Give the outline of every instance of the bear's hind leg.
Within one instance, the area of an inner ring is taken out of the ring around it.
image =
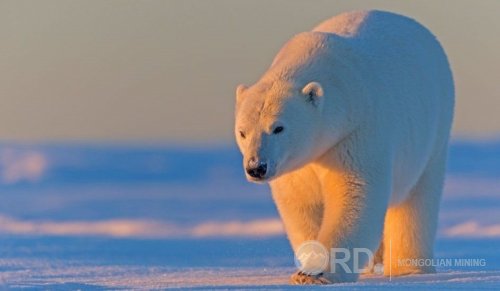
[[[445,173],[446,153],[446,149],[430,161],[427,166],[419,181],[405,201],[400,204],[390,207],[387,212],[384,227],[384,252],[383,256],[384,266],[384,275],[401,276],[399,275],[430,273],[435,273],[435,267],[428,263],[433,261],[433,247],[437,225],[439,207]]]

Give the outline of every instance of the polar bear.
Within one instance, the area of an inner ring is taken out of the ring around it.
[[[435,272],[433,266],[401,265],[398,260],[432,258],[440,200],[445,172],[447,149],[454,108],[454,88],[451,70],[444,51],[434,36],[420,24],[407,17],[384,11],[356,11],[342,14],[325,21],[311,31],[298,34],[286,43],[262,77],[252,86],[237,86],[235,132],[237,143],[243,155],[243,163],[248,181],[268,182],[294,252],[306,241],[318,241],[327,249],[333,248],[378,250],[375,259],[384,264],[384,275],[399,275]],[[358,274],[337,267],[334,272],[329,266],[323,273],[315,275],[299,272],[291,276],[292,284],[316,284],[357,281]],[[352,257],[346,262],[351,268],[355,263]],[[369,259],[358,258],[365,265]]]

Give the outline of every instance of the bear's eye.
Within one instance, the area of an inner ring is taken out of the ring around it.
[[[283,126],[279,126],[277,127],[273,130],[273,134],[277,134],[281,133],[284,129],[284,128]]]
[[[243,131],[239,131],[240,136],[243,140],[244,138],[245,140],[246,136]]]

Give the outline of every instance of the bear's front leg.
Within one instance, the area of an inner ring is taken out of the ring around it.
[[[312,169],[308,167],[304,168],[282,176],[274,180],[270,183],[272,194],[285,227],[288,238],[295,253],[304,242],[309,241],[316,240],[320,229],[323,216],[323,200],[319,181],[316,175]],[[318,274],[312,275],[298,271],[290,277],[290,283],[299,285],[326,284],[330,283],[324,277]]]
[[[293,249],[295,253],[298,247],[306,241],[315,240],[318,234],[323,216],[323,204],[320,185],[315,173],[308,166],[273,180],[270,184],[272,190],[272,194],[282,220],[284,224],[287,235]]]
[[[327,268],[324,272],[324,277],[333,283],[350,282],[356,281],[371,257],[375,252],[379,244],[383,230],[384,216],[387,208],[390,192],[389,174],[381,170],[377,172],[371,172],[369,176],[366,172],[354,171],[330,171],[324,176],[323,183],[324,211],[322,224],[317,239],[330,253],[330,261]]]

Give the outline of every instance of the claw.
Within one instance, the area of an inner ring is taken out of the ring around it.
[[[310,275],[303,273],[300,271],[291,276],[290,281],[291,284],[296,285],[322,285],[331,284],[331,282],[323,276],[323,273],[322,273],[315,275]]]

